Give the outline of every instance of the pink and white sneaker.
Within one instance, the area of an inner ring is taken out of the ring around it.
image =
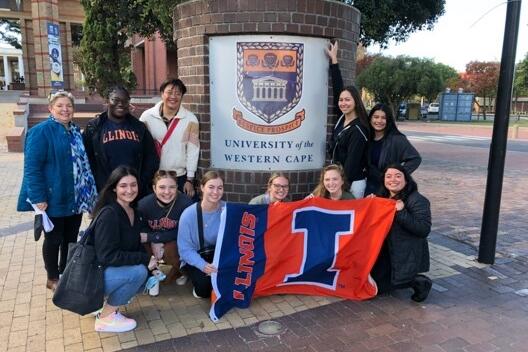
[[[126,332],[134,329],[137,325],[136,320],[128,318],[124,316],[118,311],[103,318],[99,314],[96,318],[95,323],[95,331],[102,332],[115,332],[117,333],[122,332]]]

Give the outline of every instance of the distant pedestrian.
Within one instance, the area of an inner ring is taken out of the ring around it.
[[[332,163],[340,164],[343,166],[347,180],[351,183],[350,192],[357,198],[363,198],[366,185],[366,175],[367,161],[366,154],[369,131],[367,113],[358,90],[353,86],[343,87],[343,81],[337,60],[338,46],[337,41],[333,44],[330,44],[330,48],[325,50],[331,61],[330,67],[330,71],[332,79],[335,113],[340,116],[333,129],[331,139],[329,145],[329,151]]]
[[[131,167],[119,166],[111,173],[106,184],[102,190],[95,208],[93,215],[98,217],[94,226],[94,245],[97,262],[104,267],[104,289],[106,301],[102,309],[97,315],[95,322],[95,330],[101,332],[126,332],[134,329],[137,324],[135,320],[123,316],[119,311],[119,307],[127,304],[137,293],[142,291],[149,271],[157,268],[157,259],[147,254],[140,242],[140,232],[142,224],[142,220],[135,207],[139,190],[137,173]]]
[[[48,119],[36,125],[29,130],[26,138],[24,156],[24,174],[17,207],[17,211],[28,211],[33,210],[31,203],[39,209],[46,212],[54,226],[52,230],[45,233],[42,251],[47,277],[46,287],[55,291],[60,274],[65,270],[69,243],[76,242],[83,212],[91,212],[96,200],[97,192],[79,128],[72,120],[74,113],[74,98],[72,94],[64,91],[60,91],[50,95],[49,100],[49,108],[50,115]]]
[[[87,126],[83,133],[83,137],[90,163],[96,182],[98,190],[102,189],[112,171],[120,165],[124,165],[133,168],[138,172],[139,178],[140,196],[153,192],[150,186],[154,174],[159,167],[159,159],[156,153],[153,139],[146,126],[129,112],[130,104],[130,96],[127,90],[121,86],[115,86],[110,89],[107,110],[88,122]]]
[[[382,173],[384,181],[380,196],[396,200],[396,212],[392,226],[382,246],[380,253],[371,273],[378,286],[378,293],[384,293],[396,289],[411,288],[415,291],[411,299],[420,303],[426,299],[432,286],[432,280],[421,273],[429,271],[430,261],[429,249],[427,239],[431,229],[431,213],[429,200],[418,192],[416,183],[401,164],[391,164]]]
[[[399,131],[396,125],[391,108],[384,104],[376,104],[371,110],[369,114],[369,120],[371,128],[371,134],[368,146],[368,173],[366,194],[376,193],[380,190],[382,179],[382,172],[387,165],[396,163],[402,165],[407,171],[410,174],[416,170],[421,162],[421,158],[418,152],[412,145],[404,134]]]
[[[267,191],[263,194],[257,196],[250,200],[249,204],[272,204],[276,202],[281,202],[286,200],[288,196],[289,190],[289,180],[287,176],[283,173],[279,172],[273,172],[267,182]]]
[[[181,105],[184,96],[187,90],[183,82],[179,79],[168,79],[161,84],[160,91],[162,100],[152,108],[143,112],[140,119],[147,127],[151,133],[156,143],[157,150],[160,156],[160,169],[176,171],[178,178],[178,189],[192,199],[195,195],[194,182],[198,164],[200,147],[199,138],[199,125],[197,117]]]
[[[319,197],[334,200],[348,200],[355,199],[353,195],[347,190],[349,189],[343,167],[338,164],[330,164],[322,169],[319,182],[315,189],[308,197]]]

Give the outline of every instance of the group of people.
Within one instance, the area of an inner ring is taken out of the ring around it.
[[[83,213],[90,213],[95,222],[92,240],[98,261],[104,268],[105,305],[96,314],[95,331],[123,332],[135,329],[136,321],[120,314],[119,309],[145,288],[146,279],[163,263],[172,265],[165,281],[185,285],[188,279],[192,282],[194,297],[209,298],[212,289],[210,275],[218,270],[212,262],[223,206],[224,181],[217,171],[204,172],[198,185],[201,199],[194,187],[200,148],[198,119],[180,104],[187,89],[180,79],[169,79],[160,86],[161,101],[137,118],[130,113],[130,95],[124,87],[117,86],[110,89],[106,110],[88,123],[84,131],[72,122],[75,100],[70,93],[62,91],[51,94],[49,100],[49,118],[30,129],[26,138],[23,180],[17,208],[21,211],[33,210],[33,206],[46,212],[54,226],[45,236],[42,250],[47,277],[46,286],[53,291],[66,265],[68,244],[76,241]],[[419,193],[410,174],[421,164],[420,156],[396,126],[391,108],[379,103],[368,114],[355,87],[344,87],[337,61],[338,48],[336,42],[327,50],[331,63],[330,68],[339,119],[335,125],[329,145],[330,164],[322,169],[318,185],[307,197],[322,197],[334,200],[357,199],[374,195],[396,200],[396,217],[371,274],[376,281],[380,293],[399,288],[414,288],[413,300],[420,302],[427,298],[432,281],[421,273],[429,270],[429,255],[426,237],[430,233],[431,217],[429,201]],[[249,204],[271,204],[288,200],[289,180],[285,173],[274,172],[269,179],[266,192],[252,199]],[[159,294],[159,284],[148,288],[151,295]]]

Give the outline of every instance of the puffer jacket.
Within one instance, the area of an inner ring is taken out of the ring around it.
[[[418,273],[427,272],[430,266],[430,260],[429,249],[427,239],[431,229],[431,215],[430,204],[427,198],[426,198],[416,191],[409,195],[405,203],[404,209],[396,212],[393,224],[388,235],[388,245],[390,254],[392,270],[391,275],[391,285],[405,284],[413,280]]]

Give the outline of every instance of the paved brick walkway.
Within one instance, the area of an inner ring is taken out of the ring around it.
[[[162,287],[160,297],[141,296],[127,307],[127,313],[138,320],[138,328],[133,332],[122,334],[106,334],[93,332],[93,316],[82,317],[59,310],[52,304],[50,292],[45,288],[45,273],[41,257],[41,242],[34,243],[31,232],[31,214],[15,212],[15,206],[22,172],[22,155],[0,152],[0,351],[111,351],[123,349],[162,351],[244,351],[248,350],[287,351],[523,351],[528,342],[527,328],[528,292],[528,223],[524,218],[528,204],[524,190],[528,188],[528,180],[525,175],[527,157],[523,155],[508,155],[503,196],[497,262],[493,267],[477,263],[474,259],[479,233],[486,172],[481,162],[487,160],[486,151],[475,148],[458,148],[447,163],[438,144],[422,142],[415,144],[425,158],[416,175],[421,191],[430,198],[433,208],[433,231],[431,235],[432,275],[435,283],[430,298],[424,305],[409,301],[410,291],[404,290],[366,302],[353,302],[319,297],[283,295],[257,299],[248,310],[232,310],[216,325],[207,317],[208,301],[193,299],[190,286]],[[270,319],[278,320],[287,329],[279,336],[265,337],[257,332],[257,322]]]

